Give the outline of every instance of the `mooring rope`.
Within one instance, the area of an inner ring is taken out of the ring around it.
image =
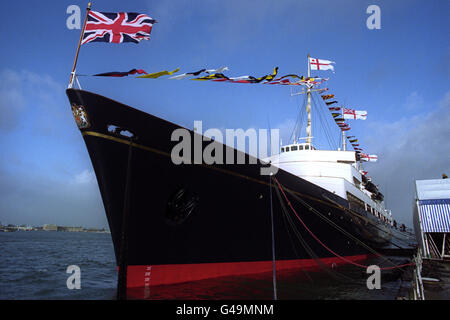
[[[304,249],[308,254],[317,264],[323,271],[327,273],[334,278],[338,280],[345,280],[346,283],[354,281],[350,278],[336,271],[333,272],[329,270],[324,262],[320,260],[318,256],[308,244],[306,240],[302,236],[295,225],[295,224],[288,212],[288,211],[282,199],[278,188],[275,188],[276,193],[280,202],[283,214],[283,216],[287,221],[300,243]],[[297,252],[294,247],[293,247],[297,257],[300,258]],[[312,278],[308,275],[307,275],[311,282]],[[288,233],[289,235],[289,229],[287,229]]]
[[[272,247],[273,277],[273,282],[274,300],[277,300],[277,291],[276,276],[276,272],[275,247],[274,228],[273,211],[272,190],[272,182],[271,175],[269,175],[270,185],[270,197],[271,217],[271,225]]]
[[[324,248],[335,256],[348,263],[362,268],[366,269],[370,266],[363,265],[353,261],[349,260],[335,252],[327,246],[310,230],[298,214],[287,197],[281,185],[278,180],[274,176],[274,179],[283,195],[288,205],[294,213],[295,215],[302,225],[311,236]],[[401,268],[407,266],[414,265],[414,263],[406,263],[408,264],[395,265],[391,267],[380,267],[380,270],[388,270],[397,268]],[[374,253],[380,257],[385,258],[385,260],[390,261],[372,249],[373,254]],[[339,231],[346,231],[338,226],[340,228]],[[367,249],[371,247],[365,246]]]

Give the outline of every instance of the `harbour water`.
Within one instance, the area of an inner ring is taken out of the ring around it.
[[[17,231],[19,232],[0,233],[0,299],[71,299],[76,300],[85,299],[108,300],[115,299],[117,278],[113,248],[110,234],[77,232]],[[284,274],[277,278],[278,295],[279,299],[343,299],[348,300],[395,299],[402,282],[399,271],[382,271],[381,289],[369,290],[366,285],[367,274],[365,270],[352,266],[342,266],[329,273],[307,272],[297,271]],[[182,284],[153,288],[150,294],[153,299],[174,299],[174,294],[181,299],[193,296],[197,299],[269,299],[273,298],[272,273],[243,278],[232,277],[199,281],[194,284]],[[66,272],[68,265],[78,265],[81,270],[81,289],[68,290],[66,283],[67,279],[70,275]],[[405,257],[391,257],[392,261],[399,264],[405,262]],[[345,278],[339,275],[345,273]]]

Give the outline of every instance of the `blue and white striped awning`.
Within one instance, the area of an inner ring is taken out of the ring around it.
[[[439,232],[446,233],[450,232],[450,199],[441,199],[439,200],[419,200],[419,209],[422,227],[422,232]]]

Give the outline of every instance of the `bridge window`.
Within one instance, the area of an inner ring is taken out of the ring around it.
[[[299,146],[299,150],[303,150],[303,146],[301,146],[303,145]]]
[[[282,154],[284,151],[285,151],[283,146],[281,149]]]
[[[287,147],[285,148],[286,152],[289,152],[289,147]]]
[[[309,150],[309,145],[305,145],[305,150]]]
[[[298,147],[296,146],[292,146],[291,149],[291,151],[296,151]]]

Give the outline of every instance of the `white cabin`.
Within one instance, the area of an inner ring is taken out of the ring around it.
[[[371,212],[387,222],[392,224],[392,217],[390,212],[384,208],[384,201],[374,201],[371,197],[372,193],[365,189],[361,179],[363,179],[356,160],[356,153],[353,151],[317,150],[311,143],[297,143],[281,146],[280,154],[275,155],[265,159],[264,160],[281,169],[321,187],[347,200],[353,204]]]

